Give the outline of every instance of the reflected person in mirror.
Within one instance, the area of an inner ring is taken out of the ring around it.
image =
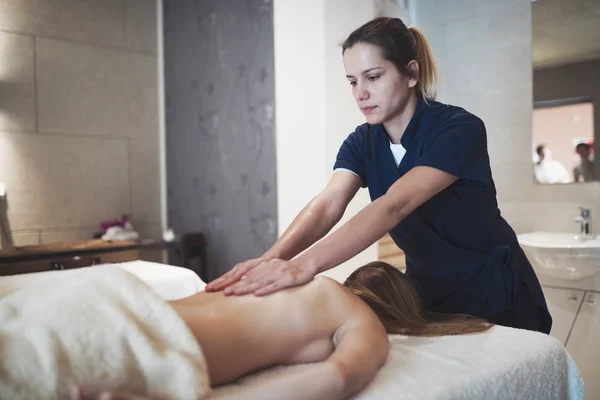
[[[594,163],[591,157],[592,150],[592,146],[587,143],[579,143],[576,147],[576,152],[579,156],[580,160],[574,168],[573,170],[574,182],[588,182],[595,181]]]
[[[553,158],[551,149],[545,145],[539,145],[536,149],[536,153],[538,157],[534,167],[535,179],[537,183],[547,184],[568,183],[570,182],[570,178],[566,168],[559,162]]]

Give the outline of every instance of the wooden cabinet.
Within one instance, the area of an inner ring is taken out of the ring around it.
[[[81,268],[100,264],[125,262],[139,259],[139,244],[128,241],[105,241],[97,239],[43,245],[18,247],[12,250],[0,252],[0,275],[9,275]]]
[[[584,381],[586,394],[585,399],[600,399],[600,381],[599,377],[600,363],[600,293],[594,292],[587,292],[584,297],[583,302],[568,340],[566,348],[573,358],[579,370]]]
[[[550,313],[553,319],[553,325],[550,334],[566,345],[569,334],[574,323],[580,306],[584,298],[585,291],[568,289],[542,287]]]

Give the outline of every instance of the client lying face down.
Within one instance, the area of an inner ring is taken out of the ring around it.
[[[480,319],[459,315],[449,315],[429,313],[423,309],[417,292],[402,272],[384,262],[373,262],[357,269],[342,285],[331,279],[319,277],[305,285],[280,291],[266,297],[244,296],[226,296],[221,292],[203,292],[169,303],[191,330],[203,351],[208,368],[210,382],[213,387],[230,383],[245,375],[271,366],[312,363],[305,368],[283,377],[248,387],[242,398],[255,399],[343,399],[361,391],[372,379],[385,362],[389,351],[388,334],[398,334],[428,336],[474,333],[488,330],[492,325]],[[215,399],[228,398],[217,391],[206,398]]]

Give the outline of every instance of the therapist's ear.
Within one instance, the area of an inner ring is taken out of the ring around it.
[[[411,60],[407,65],[407,69],[409,73],[409,77],[408,84],[409,88],[413,88],[417,86],[419,74],[419,65],[417,61],[415,60]]]

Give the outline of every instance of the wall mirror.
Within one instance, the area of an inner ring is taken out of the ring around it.
[[[600,180],[600,164],[593,159],[597,153],[600,134],[600,0],[532,0],[532,53],[533,75],[533,134],[532,139],[533,179],[538,184],[574,184]]]

